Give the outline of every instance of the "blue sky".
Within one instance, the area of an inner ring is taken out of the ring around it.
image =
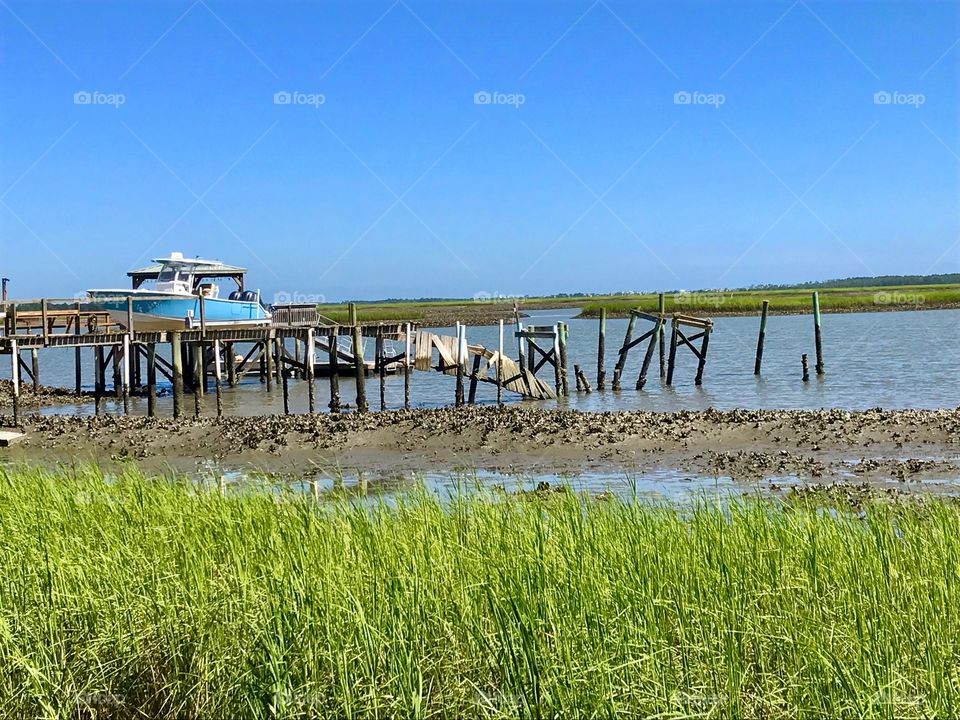
[[[960,271],[960,5],[947,2],[452,2],[244,3],[198,2],[29,3],[0,1],[0,84],[0,268],[17,296],[69,296],[85,288],[124,286],[126,270],[174,250],[248,266],[251,286],[297,298],[356,299],[720,287],[862,275]]]

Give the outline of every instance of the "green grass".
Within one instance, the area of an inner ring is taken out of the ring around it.
[[[960,285],[932,285],[831,288],[819,290],[821,307],[826,312],[897,310],[960,306]],[[807,289],[771,289],[765,290],[701,291],[666,295],[666,312],[718,314],[748,314],[759,312],[762,300],[769,300],[771,312],[788,313],[811,312],[811,290]],[[437,321],[447,322],[459,312],[468,315],[488,310],[509,311],[513,300],[475,303],[470,300],[438,300],[434,301],[400,301],[384,303],[366,303],[358,305],[359,318],[365,322]],[[654,313],[658,307],[658,296],[654,293],[633,295],[593,295],[555,298],[537,297],[518,298],[520,310],[580,307],[584,317],[597,316],[602,306],[612,315],[624,315],[635,308]],[[320,313],[336,322],[347,323],[347,310],[344,304],[319,305]]]
[[[948,717],[960,714],[960,532],[960,506],[932,501],[902,506],[869,505],[865,518],[804,507],[779,509],[762,500],[681,508],[584,499],[567,492],[536,499],[472,494],[445,503],[423,492],[381,503],[315,502],[302,495],[253,490],[225,494],[184,481],[147,479],[133,470],[109,481],[90,469],[67,472],[0,470],[0,717],[259,717],[664,717]]]

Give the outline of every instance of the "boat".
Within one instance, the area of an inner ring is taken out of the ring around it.
[[[259,291],[243,290],[243,268],[225,265],[217,261],[185,258],[181,252],[174,252],[168,257],[153,260],[154,266],[131,271],[127,274],[133,278],[133,289],[93,289],[86,291],[91,303],[108,312],[112,320],[126,329],[132,314],[133,329],[144,331],[170,331],[201,326],[201,298],[203,303],[203,324],[208,328],[270,325],[271,314],[261,301]],[[237,282],[238,289],[225,298],[219,297],[221,287],[212,280],[229,277]],[[142,283],[153,280],[153,288],[143,288]]]

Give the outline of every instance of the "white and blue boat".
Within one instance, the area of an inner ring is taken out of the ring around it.
[[[133,289],[93,289],[87,291],[91,303],[109,312],[112,320],[125,328],[128,323],[128,297],[131,302],[134,330],[151,331],[177,330],[200,326],[202,297],[204,325],[209,327],[259,326],[271,324],[271,314],[261,301],[259,291],[247,291],[243,289],[243,268],[225,265],[217,261],[184,258],[182,253],[174,252],[168,257],[154,260],[155,265],[128,273],[133,279]],[[220,286],[212,280],[231,277],[237,284],[238,289],[225,298],[219,297]],[[153,281],[153,287],[141,287],[146,281]]]

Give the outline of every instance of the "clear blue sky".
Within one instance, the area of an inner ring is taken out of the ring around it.
[[[0,274],[12,277],[16,296],[68,296],[87,287],[125,287],[127,269],[174,250],[248,266],[252,287],[331,299],[718,287],[872,274],[960,272],[960,4],[949,2],[433,2],[256,3],[188,2],[36,3],[1,0],[2,100],[0,107]],[[489,104],[475,104],[474,94],[502,92]],[[289,104],[274,103],[277,92],[301,93]],[[79,92],[91,93],[89,104],[74,102]]]

